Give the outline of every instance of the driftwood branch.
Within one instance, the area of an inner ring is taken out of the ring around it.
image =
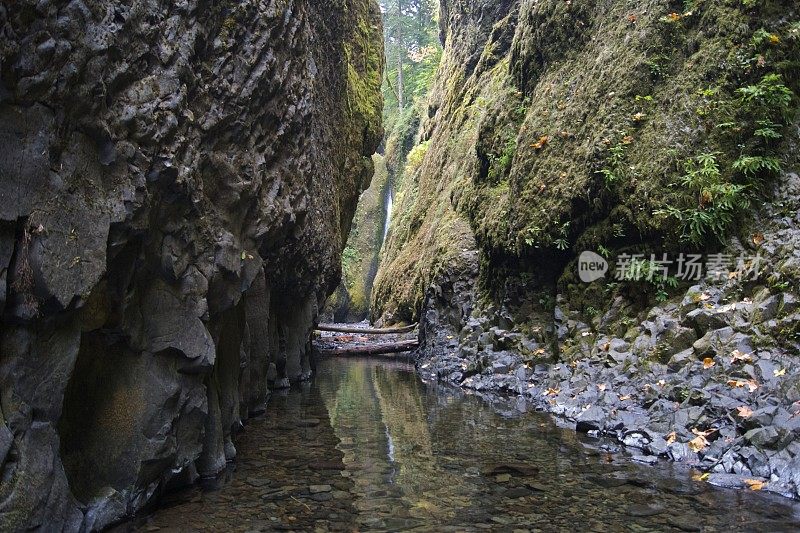
[[[319,331],[344,333],[365,334],[395,334],[408,333],[412,331],[416,328],[416,324],[404,327],[378,329],[372,328],[366,328],[352,327],[329,324],[320,324],[316,329]]]
[[[363,356],[388,354],[405,352],[413,350],[419,347],[419,342],[416,340],[402,341],[394,343],[386,343],[371,345],[364,345],[331,349],[323,349],[319,350],[320,354],[324,356],[334,356],[338,357],[349,356]]]

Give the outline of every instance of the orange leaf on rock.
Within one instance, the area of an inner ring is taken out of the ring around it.
[[[754,491],[759,491],[764,489],[766,482],[761,480],[753,479],[747,479],[743,481],[747,484],[750,489]]]
[[[696,453],[701,451],[708,447],[709,443],[705,437],[700,435],[693,439],[688,443],[689,448]]]
[[[713,358],[707,357],[703,360],[703,365],[704,369],[708,369],[713,367],[716,364]]]
[[[675,442],[677,438],[677,434],[674,430],[666,436],[666,443],[671,444]]]
[[[748,387],[749,392],[753,392],[759,388],[759,384],[754,380],[749,380],[745,381],[741,380],[730,380],[726,383],[730,386],[734,388],[739,388]]]
[[[546,135],[544,135],[540,137],[538,141],[532,144],[531,147],[537,150],[541,150],[549,141],[549,137]]]
[[[752,236],[752,241],[754,245],[759,246],[763,243],[765,239],[763,234],[761,233],[757,233]]]

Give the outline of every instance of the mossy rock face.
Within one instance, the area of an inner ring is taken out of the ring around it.
[[[383,241],[387,214],[386,209],[388,197],[392,192],[384,156],[377,154],[373,156],[375,171],[370,186],[361,196],[346,247],[343,253],[342,266],[343,275],[341,283],[334,294],[328,299],[323,315],[329,316],[338,322],[356,322],[366,319],[369,314],[370,296],[375,275],[377,271],[380,251]]]
[[[799,92],[800,14],[792,2],[764,1],[750,8],[734,0],[695,1],[689,5],[651,1],[633,5],[624,1],[564,3],[558,0],[496,3],[476,1],[448,8],[445,53],[417,133],[417,143],[427,143],[426,155],[412,175],[404,177],[398,188],[398,213],[376,282],[373,313],[419,315],[424,292],[444,265],[464,249],[480,249],[482,288],[489,300],[503,299],[508,278],[527,278],[528,291],[563,292],[576,285],[567,271],[582,250],[606,249],[611,253],[634,248],[654,252],[719,248],[737,233],[747,233],[749,218],[744,210],[712,223],[689,242],[686,225],[671,213],[695,214],[707,208],[704,189],[682,185],[689,167],[701,154],[714,154],[721,184],[743,187],[751,204],[776,173],[768,171],[748,173],[737,166],[745,155],[773,158],[788,169],[788,119],[775,109],[753,107],[742,93],[775,73],[789,93]],[[763,116],[773,120],[778,137],[769,143],[756,139],[754,117]],[[789,116],[797,109],[797,97],[791,97]]]

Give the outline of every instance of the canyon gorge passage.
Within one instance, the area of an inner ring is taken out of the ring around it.
[[[800,7],[792,0],[284,0],[196,1],[17,0],[0,4],[0,527],[3,531],[200,530],[794,531],[800,528],[800,286]],[[416,348],[406,354],[348,357],[381,344]],[[315,332],[323,323],[349,323],[350,332]],[[391,335],[369,332],[397,326]]]

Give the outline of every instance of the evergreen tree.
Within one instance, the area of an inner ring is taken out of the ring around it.
[[[436,0],[380,0],[384,19],[387,65],[386,78],[384,84],[384,94],[387,107],[387,116],[391,116],[402,110],[418,97],[425,94],[432,79],[442,51],[438,41],[438,28],[436,20],[438,9]]]

